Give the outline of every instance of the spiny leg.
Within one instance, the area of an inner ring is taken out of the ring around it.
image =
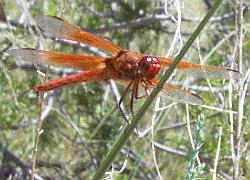
[[[138,92],[135,92],[139,90],[138,89],[139,80],[135,80],[137,81],[133,82],[132,93],[131,93],[130,108],[131,112],[134,117],[133,106],[133,101],[135,96],[136,98],[136,93]],[[138,131],[136,127],[135,129],[135,134],[136,132],[137,136],[141,136],[140,135]]]
[[[136,85],[135,89],[136,87],[135,92],[135,98],[138,99],[139,99],[138,96],[138,91],[139,85],[139,81],[136,81]]]
[[[136,80],[133,84],[131,96],[130,103],[130,109],[133,116],[134,116],[133,107],[133,101],[135,96],[136,90],[137,88],[138,90],[138,80]]]
[[[140,99],[146,97],[148,97],[150,93],[149,94],[149,90],[146,84],[146,82],[142,81],[141,83],[144,88],[145,92],[145,95],[139,96],[138,95],[138,88],[139,84],[138,86],[139,82],[137,84],[135,96],[136,99]]]
[[[121,103],[122,103],[130,88],[133,83],[133,81],[131,81],[127,87],[125,89],[118,103],[118,106],[122,116],[126,121],[128,123],[129,125],[129,123],[126,117],[124,112],[123,111],[121,107]]]

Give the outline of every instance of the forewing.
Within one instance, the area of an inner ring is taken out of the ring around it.
[[[59,65],[73,67],[85,70],[103,67],[105,66],[105,59],[100,57],[92,56],[86,56],[71,54],[66,54],[57,52],[49,51],[38,50],[34,49],[29,49],[25,48],[23,49],[16,49],[8,50],[7,52],[8,54],[16,56],[17,58],[35,63],[42,64]]]
[[[122,49],[118,46],[114,44],[106,39],[93,34],[85,31],[72,24],[69,23],[57,17],[51,16],[39,16],[35,18],[38,25],[43,31],[46,35],[57,38],[62,39],[70,40],[86,44],[90,46],[94,46],[103,50],[107,52],[113,53],[117,53],[121,51]]]
[[[185,74],[194,75],[198,77],[204,78],[219,79],[237,79],[241,78],[241,74],[237,71],[232,69],[221,67],[205,65],[202,65],[190,63],[186,61],[180,61],[180,62],[177,66],[178,72],[182,73],[180,74]],[[159,57],[161,64],[162,67],[169,67],[170,65],[170,64],[175,60],[171,58]]]

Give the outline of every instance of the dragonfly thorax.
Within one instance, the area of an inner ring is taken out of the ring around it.
[[[137,70],[138,72],[138,64],[141,58],[141,55],[135,52],[131,51],[122,51],[117,57],[111,60],[112,64],[111,66],[114,68],[117,73],[117,76],[119,76],[119,78],[127,80],[131,80],[136,79],[138,75]],[[106,65],[110,66],[109,65],[109,61],[107,62],[106,60]]]
[[[142,79],[147,81],[154,78],[159,72],[161,68],[160,64],[160,60],[157,57],[153,56],[142,56],[142,55],[132,51],[123,51],[115,57],[106,60],[106,66],[110,69],[111,69],[114,74],[116,74],[115,77],[119,77],[120,79],[129,80]]]

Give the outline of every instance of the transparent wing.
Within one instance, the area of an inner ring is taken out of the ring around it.
[[[51,16],[38,16],[37,18],[36,16],[36,21],[39,27],[43,30],[45,34],[52,37],[56,37],[60,39],[63,39],[70,40],[82,43],[99,48],[107,52],[113,53],[117,53],[121,51],[122,49],[118,46],[114,44],[106,39],[93,34],[85,31],[81,29],[76,26],[69,23],[57,17]]]
[[[203,104],[203,102],[201,98],[197,95],[189,91],[181,89],[181,88],[171,84],[170,83],[166,83],[161,91],[161,94],[170,98],[177,102],[186,103],[188,104],[199,105]],[[159,80],[155,78],[156,79],[151,80],[152,84],[148,84],[144,86],[148,88],[151,90],[159,83]],[[128,85],[130,81],[122,80],[116,80],[116,82],[126,86]],[[140,89],[143,93],[143,88],[144,87],[140,86]]]
[[[183,89],[177,86],[173,85],[169,83],[165,83],[167,84],[164,84],[162,91],[161,89],[162,94],[168,95],[167,96],[175,101],[183,103],[191,104],[195,105],[199,105],[203,104],[202,98],[197,95],[189,91]],[[157,79],[153,79],[152,82],[154,85],[149,86],[152,88],[157,84],[159,83],[159,80]]]
[[[29,49],[26,48],[22,49],[15,49],[9,50],[6,52],[10,55],[16,56],[17,58],[35,63],[42,64],[59,65],[73,67],[85,70],[96,68],[104,67],[105,65],[105,59],[100,57],[94,56],[86,56],[71,54],[66,54],[57,52],[49,51],[38,50],[34,49]]]
[[[241,78],[241,74],[237,71],[232,69],[221,67],[214,66],[204,65],[195,64],[184,61],[181,61],[177,66],[178,72],[182,73],[180,74],[185,74],[194,75],[198,77],[204,78],[219,79],[237,79]],[[162,66],[165,67],[169,67],[171,63],[172,63],[174,59],[172,58],[158,57],[160,60]]]

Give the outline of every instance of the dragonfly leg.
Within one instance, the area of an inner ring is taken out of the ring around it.
[[[145,94],[141,96],[138,96],[138,82],[137,84],[135,96],[136,99],[140,99],[146,97],[148,97],[150,94],[149,90],[145,82],[143,82],[141,83],[144,88],[145,92]]]
[[[125,114],[121,107],[121,104],[126,96],[129,90],[132,85],[133,81],[131,81],[127,87],[125,89],[118,103],[118,106],[122,116],[126,121],[128,123],[129,125],[129,123]]]
[[[133,84],[131,96],[130,103],[130,109],[133,116],[134,116],[133,107],[134,103],[134,99],[136,92],[138,88],[138,81],[135,81]]]

